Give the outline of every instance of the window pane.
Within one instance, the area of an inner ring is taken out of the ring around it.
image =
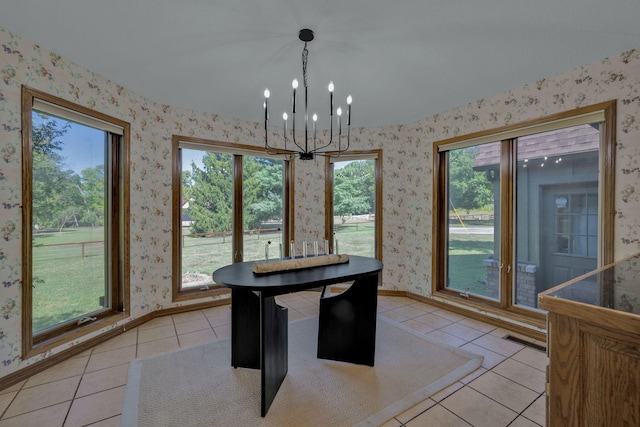
[[[500,294],[499,271],[500,262],[498,226],[499,222],[500,164],[500,143],[492,143],[449,151],[448,156],[447,206],[448,204],[447,255],[447,288],[493,299],[499,299]]]
[[[514,298],[516,303],[528,307],[537,308],[537,294],[542,291],[597,268],[598,214],[598,174],[599,126],[592,123],[518,138],[517,144],[516,201],[516,251],[517,263]]]
[[[333,203],[334,229],[334,252],[369,257],[375,257],[375,214],[376,210],[375,201],[376,197],[375,170],[375,160],[370,159],[366,160],[344,161],[334,163]]]
[[[106,132],[34,111],[32,115],[32,279],[33,291],[32,295],[33,313],[32,332],[38,332],[95,312],[110,306],[110,296],[107,285],[106,270],[108,255],[105,245],[105,227],[110,223],[104,219],[108,206],[105,195]]]
[[[279,258],[284,255],[285,247],[282,239],[283,233],[283,160],[244,155],[243,160],[243,260],[247,261]]]
[[[213,284],[211,272],[232,262],[232,211],[233,193],[232,189],[233,169],[233,155],[229,154],[201,150],[181,149],[182,155],[181,222],[182,268],[182,289],[208,286]]]

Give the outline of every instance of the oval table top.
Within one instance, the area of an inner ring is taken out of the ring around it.
[[[359,256],[349,255],[349,262],[340,264],[334,264],[268,274],[258,275],[253,272],[253,264],[257,261],[251,261],[232,264],[216,270],[212,275],[215,283],[232,288],[240,288],[248,290],[261,292],[271,295],[278,295],[337,283],[350,281],[379,272],[383,267],[383,263],[377,259]]]

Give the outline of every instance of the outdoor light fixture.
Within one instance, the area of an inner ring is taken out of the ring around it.
[[[342,132],[342,108],[338,107],[336,111],[337,117],[337,148],[330,147],[333,142],[334,133],[333,129],[334,121],[334,103],[333,99],[334,87],[333,82],[329,82],[328,88],[329,94],[329,118],[330,126],[329,141],[325,144],[317,146],[317,125],[318,115],[314,113],[312,117],[312,132],[311,139],[309,133],[307,64],[308,56],[307,43],[314,39],[314,32],[309,29],[302,29],[299,33],[299,39],[305,43],[302,53],[302,62],[304,93],[304,141],[299,144],[296,140],[296,102],[297,90],[299,83],[297,79],[293,79],[292,86],[293,91],[292,100],[292,111],[291,118],[292,122],[291,133],[291,138],[288,137],[288,122],[289,116],[286,112],[282,114],[284,135],[284,150],[296,152],[301,160],[309,160],[314,159],[315,155],[336,156],[348,150],[350,140],[351,108],[352,98],[350,94],[347,98],[346,125],[346,147],[342,146],[343,137]],[[269,145],[268,138],[269,107],[268,103],[270,95],[269,89],[265,89],[264,93],[265,151],[270,152],[279,152],[276,147]],[[292,150],[287,148],[287,143],[290,138],[293,144]]]

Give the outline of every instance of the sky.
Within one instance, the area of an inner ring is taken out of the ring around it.
[[[68,131],[60,139],[63,141],[61,154],[65,159],[65,164],[66,168],[71,169],[78,174],[84,169],[88,168],[92,168],[104,163],[104,151],[105,131],[75,123],[50,117],[49,120],[57,121],[59,130],[66,123],[70,124]],[[43,120],[34,114],[34,126]]]

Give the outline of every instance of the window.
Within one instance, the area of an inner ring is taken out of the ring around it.
[[[254,147],[175,136],[173,140],[173,152],[176,167],[174,171],[174,228],[174,300],[196,298],[228,291],[212,282],[212,272],[230,263],[287,256],[289,249],[284,243],[289,240],[289,193],[290,171],[289,162],[284,155],[268,155]]]
[[[607,102],[524,124],[440,142],[434,144],[435,171],[434,190],[434,294],[473,306],[492,307],[531,319],[543,320],[543,314],[537,307],[538,293],[612,261],[613,187],[613,149],[615,142],[615,102]]]
[[[382,184],[381,179],[381,150],[364,152],[352,152],[335,157],[327,157],[327,196],[327,203],[326,234],[330,243],[330,249],[332,253],[342,253],[376,258],[381,260],[381,242],[380,238],[382,227],[381,214],[382,210],[381,201]]]
[[[27,87],[23,87],[23,234],[23,305],[23,353],[28,357],[35,349],[39,352],[56,345],[58,337],[72,332],[81,335],[95,329],[102,319],[126,310],[125,297],[128,293],[127,262],[124,254],[128,252],[124,236],[128,236],[127,186],[128,168],[128,124],[118,120]]]
[[[495,286],[488,286],[485,278],[487,271],[485,264],[495,262],[500,258],[499,231],[495,226],[496,214],[496,207],[499,197],[495,197],[495,189],[500,189],[500,174],[492,170],[482,171],[475,166],[482,162],[482,158],[497,153],[499,161],[500,143],[493,142],[482,145],[475,145],[448,151],[446,168],[447,172],[447,200],[446,267],[447,275],[446,288],[459,291],[464,295],[473,294],[496,300],[500,297],[499,277],[488,278]]]

